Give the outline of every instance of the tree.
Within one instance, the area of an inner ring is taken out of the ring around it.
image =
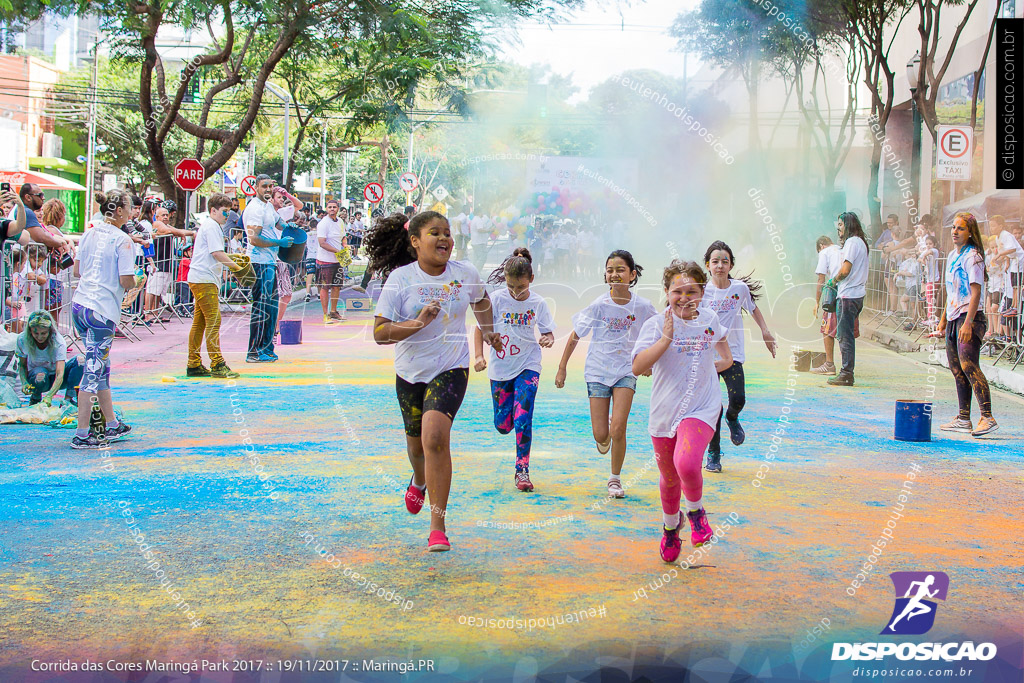
[[[113,168],[115,172],[133,193],[143,196],[157,180],[144,140],[137,132],[143,128],[144,120],[139,109],[135,88],[138,73],[131,66],[120,62],[101,59],[98,71],[96,144],[107,147],[99,157]],[[87,144],[90,97],[90,83],[92,67],[62,75],[47,105],[46,112],[77,135],[82,146]],[[190,155],[192,142],[183,132],[176,130],[169,136],[166,146],[170,158],[181,158]]]
[[[749,149],[757,164],[761,148],[758,94],[764,62],[774,63],[778,55],[775,51],[781,40],[777,32],[784,30],[779,22],[769,16],[756,0],[702,0],[698,9],[681,15],[674,21],[670,33],[678,41],[677,48],[682,51],[695,52],[711,63],[739,74],[747,90],[749,113]]]
[[[881,202],[878,191],[880,168],[886,127],[894,102],[894,72],[889,63],[889,52],[899,26],[910,10],[914,0],[841,0],[841,9],[851,35],[855,36],[862,58],[864,81],[871,99],[871,126],[872,154],[869,163],[869,179],[867,195],[871,224],[881,224]],[[891,37],[886,38],[891,28]]]
[[[939,123],[936,111],[936,102],[941,85],[960,37],[979,0],[915,0],[919,13],[918,33],[921,39],[920,56],[921,60],[918,69],[918,87],[914,95],[922,119],[935,139],[936,127]],[[943,6],[961,7],[965,10],[945,48],[945,54],[939,55],[939,41]],[[998,5],[992,9],[994,15],[998,15]],[[985,52],[987,56],[988,48],[986,44]]]
[[[173,159],[168,158],[165,146],[175,128],[198,139],[197,153],[208,176],[228,162],[259,118],[266,82],[301,37],[321,26],[331,26],[343,39],[371,36],[393,20],[428,27],[453,44],[463,40],[471,50],[478,44],[483,26],[509,13],[523,16],[551,11],[554,6],[574,4],[574,0],[511,0],[500,7],[483,0],[451,0],[442,4],[424,4],[414,0],[258,0],[202,2],[195,0],[134,0],[127,3],[73,2],[54,0],[51,10],[66,14],[87,9],[100,15],[103,28],[109,32],[118,55],[139,64],[139,104],[144,120],[143,138],[158,182],[165,194],[184,200],[172,179]],[[211,40],[211,48],[183,64],[179,77],[168,73],[169,66],[157,49],[157,36],[162,27],[173,25],[193,32],[205,29]],[[199,107],[188,102],[192,80],[203,71],[212,80]],[[42,12],[42,0],[17,0],[5,16],[28,16]],[[218,107],[234,106],[236,112],[231,124],[216,125],[211,119],[215,101]]]

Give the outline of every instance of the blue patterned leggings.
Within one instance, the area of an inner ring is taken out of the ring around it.
[[[84,370],[79,387],[80,391],[88,393],[96,393],[101,390],[109,390],[110,363],[109,354],[114,335],[115,323],[105,319],[92,310],[76,303],[72,307],[72,318],[75,327],[86,346]]]
[[[516,460],[516,472],[529,472],[529,459],[532,442],[532,421],[534,402],[539,383],[539,373],[531,370],[525,370],[512,380],[500,381],[491,380],[495,427],[501,434],[508,434],[515,428],[517,449]]]

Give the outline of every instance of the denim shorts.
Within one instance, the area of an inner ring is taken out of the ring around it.
[[[611,398],[613,389],[620,388],[628,388],[635,392],[636,382],[636,378],[632,375],[628,375],[621,378],[611,386],[596,382],[587,382],[588,394],[589,398]]]

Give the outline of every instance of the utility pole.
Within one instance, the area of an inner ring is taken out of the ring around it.
[[[341,204],[347,208],[348,208],[347,199],[348,201],[347,192],[347,180],[348,158],[347,150],[343,152],[343,166],[341,180]]]
[[[327,119],[323,118],[323,127],[321,153],[321,168],[320,183],[321,187],[320,198],[320,207],[325,206],[326,200],[326,184],[327,180],[326,165],[327,125]]]
[[[90,95],[87,152],[86,184],[87,190],[85,211],[86,215],[84,225],[88,225],[89,216],[91,216],[94,202],[95,169],[96,124],[98,103],[97,96],[98,72],[98,50],[99,40],[93,43],[93,66],[90,84]]]

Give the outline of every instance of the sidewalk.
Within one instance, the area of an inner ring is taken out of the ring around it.
[[[889,349],[908,356],[925,364],[940,366],[949,369],[945,353],[944,340],[929,337],[927,333],[921,335],[920,327],[907,332],[890,320],[880,323],[861,324],[861,338],[869,339]],[[999,388],[1024,396],[1024,361],[1014,368],[1017,357],[1013,350],[1008,351],[999,359],[999,348],[988,354],[986,347],[981,356],[981,367],[990,383]],[[862,319],[869,316],[862,314]],[[994,364],[998,358],[998,364]]]

